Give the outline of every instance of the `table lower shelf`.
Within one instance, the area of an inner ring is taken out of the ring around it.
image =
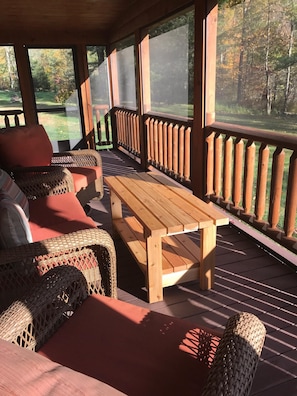
[[[199,265],[200,249],[194,241],[184,234],[180,234],[176,235],[162,237],[162,286],[165,287],[170,286],[175,284],[192,280],[197,280],[199,277]],[[141,225],[135,217],[127,217],[125,218],[113,220],[114,227],[129,249],[136,260],[139,266],[146,276],[147,273],[147,265],[146,242],[143,236],[143,229]]]

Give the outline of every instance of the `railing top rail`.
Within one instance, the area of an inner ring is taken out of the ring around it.
[[[175,124],[182,124],[186,126],[192,126],[193,124],[193,120],[194,119],[181,116],[172,116],[174,115],[164,113],[148,112],[143,115],[145,120],[149,118],[153,118],[159,121]],[[133,114],[137,114],[137,110],[130,109],[123,107],[114,107],[113,110],[117,111],[117,110],[129,112]]]
[[[277,132],[249,127],[231,124],[220,122],[216,122],[206,127],[212,130],[218,132],[237,137],[244,137],[250,140],[252,140],[267,144],[278,146],[296,151],[297,151],[297,133],[296,135]]]
[[[187,126],[192,126],[193,122],[193,120],[194,119],[181,116],[174,116],[169,114],[163,113],[149,112],[145,114],[144,115],[145,119],[151,117],[159,120],[164,122],[176,124],[177,123],[181,123]]]
[[[116,111],[117,111],[117,110],[130,112],[134,114],[137,114],[137,110],[135,109],[124,107],[115,106],[114,108],[113,106],[113,110]]]
[[[0,116],[18,115],[23,114],[23,110],[15,109],[16,110],[10,109],[12,110],[0,110]]]

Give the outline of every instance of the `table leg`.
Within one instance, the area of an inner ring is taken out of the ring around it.
[[[148,297],[149,303],[151,303],[163,300],[162,273],[162,243],[160,235],[157,237],[149,236],[146,238],[147,254],[147,281]]]
[[[117,219],[122,218],[122,205],[121,201],[118,197],[114,192],[113,190],[110,190],[110,197],[111,213],[112,219]]]
[[[214,287],[214,281],[215,259],[216,237],[216,225],[211,226],[200,230],[201,239],[200,237],[200,253],[201,255],[200,260],[200,288],[203,290],[207,290]]]
[[[114,192],[115,191],[110,190],[110,200],[111,214],[112,220],[119,219],[120,219],[123,217],[122,210],[122,202]],[[113,236],[116,237],[117,235],[117,233],[115,227],[113,227]]]

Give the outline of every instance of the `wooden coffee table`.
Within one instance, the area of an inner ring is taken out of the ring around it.
[[[216,242],[216,230],[218,225],[225,225],[229,223],[229,219],[210,204],[204,202],[173,181],[160,173],[147,172],[105,177],[105,181],[110,190],[111,210],[113,225],[116,232],[125,242],[145,275],[148,294],[148,299],[150,303],[163,300],[163,287],[195,279],[199,279],[200,288],[205,290],[213,287],[214,283],[215,252]],[[200,230],[200,246],[184,234]],[[127,206],[132,216],[123,217],[122,204]]]

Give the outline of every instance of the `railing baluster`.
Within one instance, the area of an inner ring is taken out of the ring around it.
[[[161,120],[158,124],[158,153],[159,165],[161,169],[164,169],[164,164],[163,141],[163,123]]]
[[[232,137],[228,136],[227,135],[225,142],[225,150],[224,167],[224,171],[223,192],[223,196],[224,202],[229,203],[230,203],[231,192],[232,180],[232,157],[233,141]]]
[[[123,112],[125,111],[121,112],[121,120],[122,134],[121,139],[122,143],[125,147],[127,146],[126,143],[126,121],[125,112]]]
[[[255,210],[256,220],[262,221],[265,213],[266,205],[266,199],[267,179],[268,175],[269,155],[270,151],[268,145],[262,144],[259,150],[258,170],[256,195]]]
[[[285,151],[281,148],[277,148],[274,153],[273,157],[272,174],[271,186],[270,199],[270,208],[269,213],[268,220],[272,229],[274,229],[277,227],[279,220],[281,200],[282,190],[282,184],[284,169]]]
[[[111,143],[110,135],[109,120],[109,114],[107,111],[105,115],[104,114],[105,127],[105,131],[106,135],[107,145],[110,145]]]
[[[140,154],[141,149],[140,142],[140,131],[139,116],[135,116],[135,121],[136,137],[137,141],[136,152],[139,156]]]
[[[206,195],[210,196],[211,195],[213,194],[214,190],[214,137],[215,135],[216,134],[212,133],[207,136],[206,141],[207,148],[206,153],[207,153],[206,158]]]
[[[154,119],[151,119],[150,122],[149,126],[150,136],[150,159],[151,163],[153,163],[154,155],[154,121],[155,123]]]
[[[133,153],[134,151],[134,146],[135,148],[134,142],[133,127],[134,121],[133,116],[132,114],[128,114],[128,118],[127,116],[128,122],[127,135],[129,146],[132,150]]]
[[[168,172],[168,123],[166,122],[164,122],[163,127],[163,140],[164,148],[163,146],[164,156],[164,168],[165,172]]]
[[[185,130],[184,126],[181,126],[179,130],[179,142],[178,163],[179,161],[178,169],[178,173],[181,180],[185,179],[184,178],[184,146]]]
[[[178,125],[174,125],[173,130],[173,171],[175,178],[178,174]]]
[[[130,130],[130,126],[131,120],[130,115],[126,110],[125,115],[125,137],[126,147],[130,148],[131,146],[131,136],[129,132]]]
[[[4,117],[5,127],[8,128],[10,127],[10,123],[9,118],[6,114]]]
[[[151,119],[149,118],[148,117],[145,121],[146,130],[147,138],[147,157],[148,163],[150,163],[152,158],[151,147],[151,143],[150,145],[151,138],[150,127]]]
[[[120,119],[120,111],[118,110],[117,109],[114,113],[114,117],[113,119],[115,120],[117,135],[117,142],[119,145],[120,141],[121,131],[119,119]]]
[[[14,117],[15,126],[20,126],[20,123],[18,114],[15,114]]]
[[[172,172],[173,166],[173,125],[171,122],[168,127],[168,168],[169,172]]]
[[[136,153],[137,143],[137,139],[136,132],[137,134],[136,123],[136,116],[137,115],[133,114],[131,116],[131,131],[130,131],[132,138],[132,147],[133,153],[137,154]]]
[[[154,121],[153,134],[153,157],[154,161],[153,162],[154,164],[158,164],[159,163],[158,150],[158,120],[156,120]]]
[[[243,150],[244,146],[243,141],[240,137],[235,140],[234,159],[233,181],[233,197],[232,195],[233,203],[235,208],[238,209],[240,208],[240,204],[242,197],[242,178],[243,156]]]
[[[190,154],[191,136],[191,129],[192,128],[188,127],[185,132],[185,144],[184,163],[184,177],[185,181],[190,181]]]
[[[97,132],[98,144],[101,145],[102,141],[101,125],[100,116],[100,112],[99,108],[95,107],[95,112],[96,124]]]
[[[221,197],[222,193],[222,168],[223,160],[222,162],[223,156],[223,139],[221,134],[215,134],[215,160],[214,181],[214,190],[216,198]]]
[[[244,188],[243,203],[244,213],[246,214],[250,214],[252,213],[253,191],[254,173],[255,163],[255,143],[252,141],[248,141],[246,148],[245,172],[244,179],[244,184],[245,184]]]
[[[297,154],[296,152],[291,155],[290,161],[290,166],[289,171],[287,191],[286,204],[286,209],[285,213],[284,226],[285,235],[288,237],[292,237],[293,233],[296,232],[297,234],[296,223],[297,201]],[[297,246],[297,241],[296,244]]]

